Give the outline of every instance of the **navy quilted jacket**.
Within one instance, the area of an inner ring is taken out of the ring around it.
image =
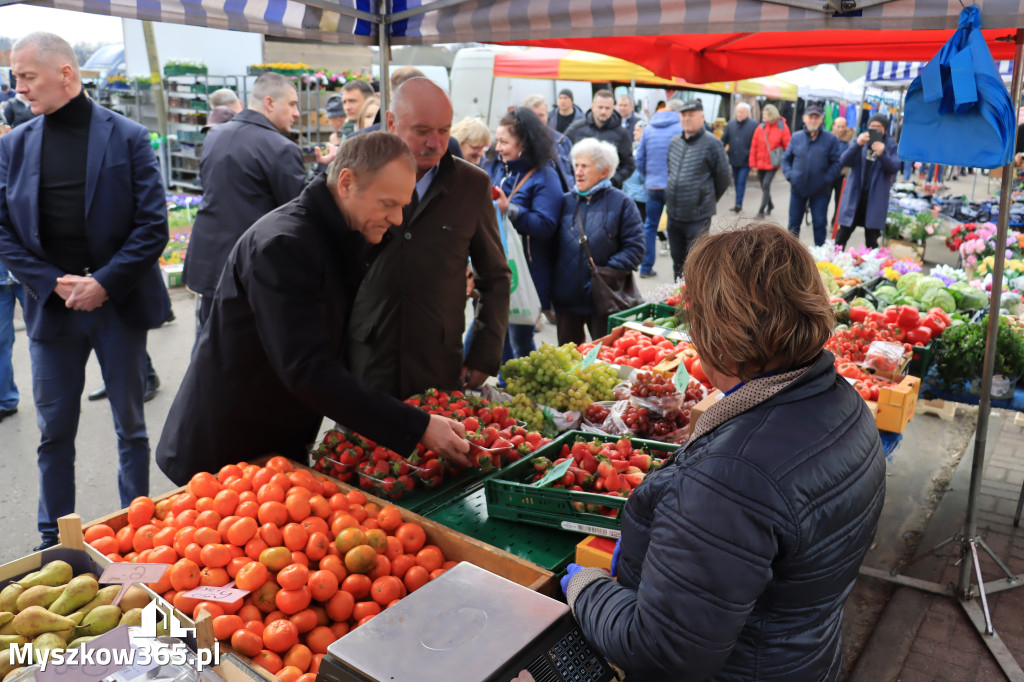
[[[682,680],[819,682],[836,680],[840,672],[843,605],[874,535],[884,496],[885,462],[877,430],[865,403],[832,366],[833,356],[825,350],[806,373],[776,395],[700,437],[645,480],[626,503],[617,582],[600,578],[586,587],[575,601],[575,612],[585,636],[602,654],[626,669],[628,682]]]

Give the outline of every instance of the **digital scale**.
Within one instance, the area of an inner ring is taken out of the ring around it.
[[[462,562],[330,645],[317,673],[317,682],[423,682],[429,680],[460,682],[510,682],[526,669],[537,682],[610,682],[615,676],[602,658],[591,650],[566,605],[466,562]]]

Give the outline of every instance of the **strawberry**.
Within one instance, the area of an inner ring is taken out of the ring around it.
[[[604,488],[609,491],[617,491],[622,487],[620,478],[617,472],[613,470],[612,472],[604,477]]]
[[[610,461],[612,466],[616,472],[624,472],[628,469],[629,465],[629,461],[618,459]]]
[[[631,474],[627,473],[620,476],[627,483],[634,489],[640,485],[645,477],[645,473],[635,473]]]
[[[621,439],[616,442],[615,446],[618,453],[624,458],[628,458],[632,451],[632,443],[627,439]]]
[[[589,453],[588,444],[583,442],[577,442],[572,445],[571,452],[572,457],[577,461],[581,461],[584,455]]]
[[[477,417],[482,424],[488,424],[492,423],[493,419],[493,414],[491,409],[485,407],[480,409],[477,413]]]
[[[597,474],[601,479],[608,477],[614,470],[611,464],[606,460],[602,460],[598,465],[596,469]]]
[[[634,454],[629,457],[629,465],[638,468],[640,471],[645,472],[649,471],[651,467],[651,456],[648,454]]]
[[[464,427],[468,433],[475,432],[479,430],[480,426],[479,420],[475,417],[470,416],[462,422]]]
[[[542,437],[539,433],[535,432],[527,432],[524,437],[527,443],[530,443],[531,449],[535,449],[541,445]]]
[[[482,434],[484,438],[484,447],[490,448],[494,442],[499,436],[498,430],[491,426],[489,426],[483,429]]]
[[[597,472],[598,466],[597,462],[594,456],[588,452],[583,458],[580,463],[580,465],[583,469],[592,474]]]
[[[492,415],[494,420],[500,422],[504,422],[509,416],[509,412],[508,408],[500,405],[497,405],[492,408]]]

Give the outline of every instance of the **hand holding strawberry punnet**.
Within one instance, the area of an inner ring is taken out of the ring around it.
[[[429,424],[421,439],[422,443],[429,449],[447,458],[464,467],[470,467],[470,462],[466,454],[469,450],[465,429],[460,422],[437,415],[431,415]]]

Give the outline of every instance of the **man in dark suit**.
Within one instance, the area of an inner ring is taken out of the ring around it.
[[[274,452],[303,461],[325,415],[405,456],[421,441],[432,450],[468,465],[464,455],[469,447],[460,423],[421,411],[356,380],[343,363],[348,328],[355,295],[373,257],[369,245],[382,242],[391,226],[400,224],[416,183],[416,160],[398,136],[377,132],[345,140],[329,173],[315,178],[299,197],[263,217],[241,236],[228,258],[212,301],[211,314],[169,414],[157,450],[157,462],[170,479],[182,485],[197,471],[216,470],[225,464]]]
[[[248,108],[239,113],[229,122],[213,127],[206,138],[199,163],[203,192],[203,200],[194,223],[183,274],[183,282],[202,298],[196,311],[197,338],[208,317],[213,296],[227,257],[239,237],[259,218],[298,196],[304,186],[306,173],[300,149],[284,135],[299,117],[297,93],[289,78],[269,71],[261,75],[254,84]]]
[[[118,440],[120,505],[125,507],[137,496],[148,495],[150,451],[143,412],[144,374],[147,330],[158,327],[169,314],[170,302],[156,262],[168,239],[167,213],[159,169],[145,127],[90,102],[83,92],[77,60],[69,43],[55,35],[38,31],[17,41],[10,55],[19,90],[37,116],[0,139],[0,259],[26,289],[25,315],[32,367],[34,395],[41,438],[38,453],[40,484],[38,524],[44,547],[57,543],[57,518],[75,510],[75,443],[87,357],[95,350],[107,386]]]

